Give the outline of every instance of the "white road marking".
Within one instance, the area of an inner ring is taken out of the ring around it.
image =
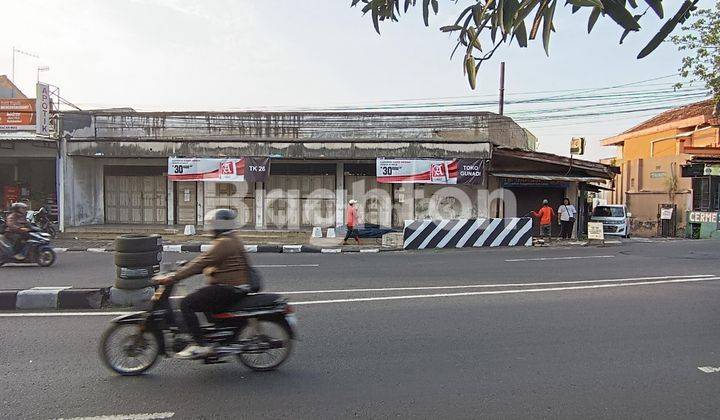
[[[140,311],[126,312],[109,312],[100,311],[96,312],[34,312],[0,313],[0,318],[30,317],[55,317],[78,316],[120,316],[134,313]]]
[[[162,413],[153,413],[131,414],[109,415],[105,415],[89,417],[60,418],[55,420],[149,420],[166,419],[171,418],[176,414],[172,412],[164,412]]]
[[[628,282],[648,280],[658,280],[688,278],[709,278],[715,276],[713,275],[666,276],[624,278],[593,280],[565,281],[524,283],[486,284],[457,285],[445,286],[427,286],[405,287],[371,288],[336,289],[318,290],[290,291],[274,291],[273,293],[289,295],[298,294],[318,294],[341,293],[366,292],[404,291],[417,290],[459,289],[482,288],[517,287],[540,286],[547,286],[567,284],[588,284],[599,283],[622,282]]]
[[[260,264],[258,265],[254,265],[254,267],[263,268],[299,268],[318,267],[321,265],[317,264],[266,264],[264,265]]]
[[[699,370],[705,373],[720,373],[720,367],[702,366],[697,368],[699,369]]]
[[[515,262],[538,261],[564,260],[588,259],[603,258],[614,258],[616,255],[599,255],[595,256],[577,256],[555,257],[528,258],[520,259],[506,259],[505,262]]]
[[[607,280],[592,280],[583,282],[603,282],[607,284],[598,284],[549,288],[517,289],[490,291],[433,294],[377,297],[324,300],[291,302],[292,305],[306,305],[376,301],[389,300],[402,300],[428,298],[438,298],[472,296],[547,292],[564,291],[652,285],[679,283],[688,283],[720,280],[720,276],[703,275],[685,276],[649,277],[644,278]],[[29,317],[54,317],[77,316],[119,316],[139,312],[121,312],[41,312],[0,313],[0,318]],[[548,283],[536,283],[533,285],[558,284],[557,282],[550,282]],[[396,290],[402,288],[389,288],[387,289],[369,289],[372,290]],[[645,279],[665,279],[667,280],[644,281],[638,281]],[[580,282],[559,282],[559,283],[576,284]],[[493,287],[493,285],[474,285],[478,286]],[[468,287],[466,286],[449,286],[453,287]],[[294,292],[279,292],[289,294]],[[316,293],[325,291],[312,291]],[[348,289],[355,291],[359,289]],[[530,284],[521,284],[525,286]]]
[[[548,288],[520,289],[491,291],[452,293],[448,293],[421,295],[390,296],[378,297],[325,300],[310,301],[290,302],[294,306],[323,304],[342,303],[365,302],[379,301],[439,298],[490,295],[533,293],[580,290],[609,288],[652,285],[712,281],[720,280],[720,277],[712,277],[710,278],[680,279],[630,283],[615,283],[595,285],[577,286]]]

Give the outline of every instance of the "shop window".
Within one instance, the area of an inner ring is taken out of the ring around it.
[[[693,197],[693,210],[698,211],[720,211],[720,177],[716,176],[711,176],[709,177],[696,177],[692,179]]]

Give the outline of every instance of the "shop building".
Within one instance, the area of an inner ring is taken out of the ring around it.
[[[56,197],[57,185],[56,171],[57,143],[49,137],[36,135],[35,109],[36,100],[25,96],[6,76],[0,75],[0,210],[6,210],[12,202],[22,201],[27,203],[34,209],[50,204],[51,210],[56,211]]]
[[[610,180],[614,174],[609,166],[534,152],[535,138],[509,118],[486,112],[440,113],[288,113],[266,112],[218,113],[144,113],[126,111],[66,112],[61,115],[60,163],[63,191],[63,226],[72,227],[95,225],[201,225],[204,212],[222,206],[237,209],[244,228],[260,230],[305,230],[315,226],[328,227],[344,224],[345,203],[351,199],[359,200],[359,216],[365,223],[401,227],[407,219],[501,217],[509,212],[498,189],[517,190],[519,210],[535,208],[550,191],[555,202],[565,196],[580,200],[583,188],[595,180]],[[391,171],[421,171],[402,178],[382,174],[378,166],[382,160],[389,162]],[[458,178],[464,167],[475,176],[467,180]]]
[[[615,181],[615,191],[607,196],[610,204],[625,204],[633,216],[632,231],[639,236],[681,236],[688,222],[687,211],[696,208],[708,208],[709,202],[703,201],[700,197],[710,197],[713,186],[711,177],[693,176],[682,169],[691,159],[718,153],[720,146],[720,119],[712,114],[716,107],[711,99],[670,110],[660,114],[616,136],[603,140],[603,145],[616,147],[617,152],[613,162],[622,169]],[[671,219],[661,219],[663,208],[673,209]]]

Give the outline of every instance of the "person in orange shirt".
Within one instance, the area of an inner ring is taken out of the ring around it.
[[[353,199],[349,201],[348,206],[346,212],[346,222],[347,232],[343,241],[343,245],[347,244],[347,240],[351,237],[354,237],[358,245],[360,244],[359,237],[359,233],[357,229],[358,219],[357,211],[356,207],[357,201]]]
[[[552,226],[552,220],[555,215],[554,210],[550,207],[547,199],[543,199],[543,205],[539,211],[535,212],[533,210],[532,215],[540,219],[540,236],[543,237],[551,238]]]

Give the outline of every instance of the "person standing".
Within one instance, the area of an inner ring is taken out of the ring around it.
[[[359,233],[357,229],[357,225],[358,219],[356,205],[357,201],[353,199],[348,202],[348,206],[346,210],[346,225],[347,231],[345,237],[343,241],[343,245],[347,244],[347,240],[353,235],[358,245],[360,244],[359,237]]]
[[[572,233],[575,222],[577,215],[577,211],[574,205],[570,204],[570,200],[567,198],[565,198],[562,205],[558,209],[558,216],[559,222],[561,226],[561,238],[565,239],[569,239],[572,237]]]
[[[540,237],[546,237],[550,241],[552,230],[552,220],[555,215],[554,210],[550,207],[547,199],[543,199],[543,205],[537,212],[533,211],[532,215],[540,219]]]

